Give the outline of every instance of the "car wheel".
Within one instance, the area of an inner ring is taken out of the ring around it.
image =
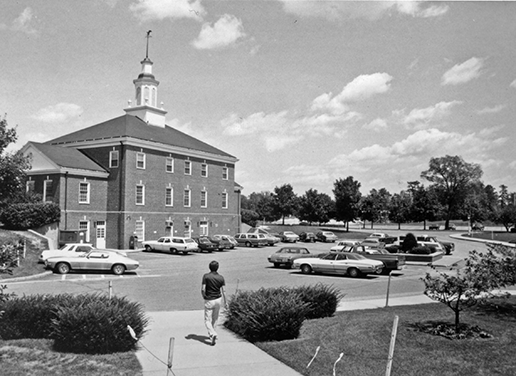
[[[183,255],[187,255],[188,253],[188,251],[182,251]]]
[[[246,242],[245,243],[246,248],[247,247],[251,247],[253,245],[248,241]]]
[[[350,277],[355,278],[359,276],[360,274],[359,270],[355,268],[349,268],[347,271],[347,273]]]
[[[312,269],[310,265],[304,264],[301,267],[301,272],[304,274],[310,274],[312,271]]]
[[[170,248],[170,253],[177,253],[177,250],[174,248]]]
[[[55,270],[60,274],[67,274],[70,270],[70,266],[66,263],[65,263],[61,262],[63,263],[59,263],[55,266]]]
[[[148,245],[145,246],[145,251],[147,252],[151,252],[152,250],[152,248]]]
[[[377,269],[375,272],[375,274],[379,275],[386,274],[384,273],[389,274],[387,273],[385,273],[389,270],[386,268],[385,269],[383,268],[381,269]]]
[[[125,266],[121,264],[116,264],[112,267],[111,271],[112,269],[113,274],[118,275],[122,275],[125,271]]]
[[[273,264],[275,268],[279,268],[281,265],[282,264],[276,262],[274,263]]]

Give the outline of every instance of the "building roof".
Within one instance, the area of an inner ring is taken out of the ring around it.
[[[167,125],[163,128],[155,126],[149,125],[138,117],[126,114],[122,116],[82,129],[46,142],[49,145],[55,145],[72,146],[66,144],[72,144],[89,141],[128,138],[132,138],[164,144],[217,155],[226,157],[235,158],[235,157],[223,151]]]
[[[59,167],[93,171],[106,172],[106,170],[78,150],[73,148],[67,148],[40,143],[33,142],[29,142],[29,145],[31,145],[43,154]]]

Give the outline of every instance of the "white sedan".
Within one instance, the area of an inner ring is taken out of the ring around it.
[[[49,257],[65,256],[76,257],[80,255],[97,249],[90,243],[67,243],[58,249],[54,250],[45,250],[40,254],[38,262],[43,264]],[[125,252],[116,250],[109,250],[109,251],[118,253],[124,256],[128,256]]]
[[[348,253],[330,253],[318,258],[300,258],[295,260],[293,264],[294,268],[299,269],[305,274],[309,274],[313,272],[320,273],[347,275],[354,278],[362,275],[373,274],[380,274],[384,266],[383,262],[366,258],[358,254]]]
[[[121,275],[127,270],[136,270],[139,266],[139,262],[130,258],[114,252],[98,250],[93,250],[86,253],[82,253],[77,256],[60,256],[48,258],[45,262],[45,266],[60,274],[66,274],[71,270],[111,271],[114,275]]]

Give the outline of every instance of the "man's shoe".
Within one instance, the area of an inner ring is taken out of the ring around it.
[[[215,335],[211,336],[211,343],[213,347],[216,343],[217,337],[218,336]]]

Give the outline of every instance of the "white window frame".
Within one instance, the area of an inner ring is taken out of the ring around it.
[[[183,198],[183,206],[186,207],[191,207],[191,190],[189,189],[184,189]]]
[[[222,208],[224,209],[228,209],[228,193],[226,192],[222,192]]]
[[[166,169],[165,169],[167,173],[174,173],[174,158],[172,157],[167,157],[166,160]]]
[[[81,181],[80,183],[79,181],[79,204],[90,204],[90,183],[85,181]],[[84,186],[86,186],[86,191],[87,192],[83,193],[81,188]],[[85,197],[83,199],[83,197],[85,193]]]
[[[201,166],[201,177],[208,177],[208,164],[206,163],[202,163]]]
[[[165,198],[165,206],[169,207],[173,207],[174,197],[174,191],[173,187],[166,187]]]
[[[136,157],[136,168],[139,169],[145,169],[146,167],[146,154],[142,152],[137,152]]]
[[[85,233],[84,240],[85,242],[89,243],[90,241],[90,221],[86,220],[80,220],[78,225],[79,231],[79,232],[83,231]],[[84,223],[87,226],[83,227]]]
[[[136,220],[135,223],[135,228],[134,235],[136,235],[138,239],[138,242],[143,241],[145,241],[145,221],[143,220]]]
[[[27,180],[26,183],[26,192],[29,193],[34,192],[35,190],[35,181],[33,180]]]
[[[222,167],[222,179],[224,180],[228,180],[229,178],[229,171],[228,167]]]
[[[208,198],[207,195],[207,191],[202,189],[200,199],[201,204],[201,208],[207,208],[207,202]]]
[[[189,160],[185,160],[184,167],[184,171],[185,175],[191,175],[192,173],[192,162]]]
[[[135,205],[145,205],[145,186],[142,184],[137,184],[135,190]],[[138,189],[141,188],[141,202],[138,201],[139,196],[138,193]]]
[[[117,150],[111,150],[109,154],[109,167],[112,168],[118,168],[119,166],[119,151]],[[116,155],[116,159],[115,157]]]
[[[51,189],[52,185],[52,180],[48,179],[44,181],[43,188],[43,202],[50,202],[49,197],[48,186],[49,184]]]
[[[209,232],[209,225],[207,220],[201,220],[199,223],[200,232],[200,236],[208,236]]]

